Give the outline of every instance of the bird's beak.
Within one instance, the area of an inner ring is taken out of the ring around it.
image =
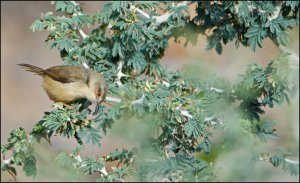
[[[100,101],[97,100],[96,103],[95,110],[93,114],[95,117],[96,113],[97,115],[99,110]]]

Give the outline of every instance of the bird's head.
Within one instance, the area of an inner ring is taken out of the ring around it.
[[[96,108],[94,114],[97,114],[99,107],[99,106],[105,99],[107,91],[107,85],[102,74],[98,73],[94,73],[90,75],[90,79],[89,86],[91,91],[92,89],[94,101],[96,102]]]

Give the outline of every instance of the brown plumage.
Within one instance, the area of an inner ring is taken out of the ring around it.
[[[96,72],[90,69],[87,69],[81,66],[55,66],[44,70],[44,69],[28,64],[17,64],[23,67],[28,71],[35,73],[43,77],[43,87],[50,99],[56,102],[62,102],[67,104],[77,99],[86,98],[91,101],[95,101],[97,103],[96,110],[98,109],[98,105],[105,99],[107,90],[107,85],[104,78],[102,74]]]

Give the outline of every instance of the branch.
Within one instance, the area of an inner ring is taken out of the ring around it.
[[[13,159],[12,155],[11,157],[5,160],[3,160],[3,164],[5,164],[10,165],[11,163],[12,158]]]
[[[86,35],[82,29],[79,29],[79,32],[83,39],[90,37],[87,35],[87,33]],[[82,14],[83,13],[79,12],[75,9],[73,15],[73,16],[82,15]],[[80,6],[78,5],[80,4],[74,1],[69,1],[72,3],[76,6]]]
[[[285,162],[290,164],[297,165],[299,164],[299,161],[291,160],[287,158],[283,159],[285,160]],[[261,161],[266,161],[270,162],[270,156],[266,157],[260,156],[259,159]]]
[[[298,165],[299,163],[299,161],[291,160],[287,158],[285,158],[285,160],[286,162],[291,164]]]
[[[123,73],[122,74],[122,69],[124,62],[123,61],[119,61],[118,64],[118,68],[117,69],[118,71],[116,81],[115,81],[119,87],[123,85],[121,82],[121,78],[124,77],[129,77],[129,75],[127,75]]]
[[[193,116],[186,110],[180,110],[180,109],[181,106],[176,107],[176,109],[181,111],[181,115],[182,115],[191,119],[193,119]],[[109,102],[120,103],[121,103],[121,99],[107,96],[105,100]],[[213,125],[215,125],[218,123],[214,121],[213,120],[212,122],[213,118],[214,117],[208,117],[204,119],[204,122],[210,122],[212,126]],[[132,101],[131,104],[141,104],[143,101],[145,97],[144,94],[143,95],[140,99]],[[220,124],[222,124],[221,122]],[[149,106],[149,103],[148,104]]]
[[[271,16],[268,16],[268,20],[270,21],[277,18],[279,16],[281,8],[281,6],[277,6],[275,11],[273,12]]]
[[[159,16],[154,16],[154,17],[156,20],[156,25],[160,25],[162,23],[167,21],[169,17],[174,13],[172,12],[168,12],[163,15]],[[184,1],[179,3],[175,6],[177,7],[184,6],[188,5],[188,1]]]
[[[138,8],[137,8],[131,4],[130,9],[130,10],[134,10],[141,14],[143,16],[148,19],[150,19],[150,17],[147,13],[142,10]]]
[[[107,96],[105,99],[106,101],[111,102],[117,103],[121,103],[121,99],[116,98]]]
[[[121,99],[107,96],[105,100],[109,102],[120,103],[121,103]],[[131,104],[141,104],[143,101],[145,97],[144,94],[140,99],[132,101]]]
[[[88,35],[84,33],[82,29],[79,29],[79,32],[83,39],[90,37]]]
[[[104,176],[108,176],[108,174],[105,167],[103,167],[100,171]]]
[[[166,81],[162,80],[162,83],[168,87],[170,86],[170,83]]]
[[[133,101],[132,100],[132,104],[141,104],[143,101],[145,97],[144,94],[143,94],[141,98],[137,100]]]
[[[155,20],[157,26],[164,22],[166,22],[168,19],[173,13],[174,12],[166,12],[165,14],[158,16],[153,16],[153,17]],[[135,10],[140,14],[145,17],[145,18],[150,19],[150,15],[145,12],[142,10],[138,8],[133,5],[131,5],[130,8],[131,10]],[[184,1],[179,3],[175,6],[178,7],[188,5],[188,1]],[[193,3],[192,1],[191,3]]]
[[[105,100],[109,102],[120,103],[121,103],[121,99],[107,96]],[[189,112],[184,110],[181,110],[181,115],[185,116],[192,119],[194,117],[190,114],[189,113]],[[140,99],[132,101],[131,104],[141,104],[143,101],[145,97],[144,94]],[[179,110],[180,110],[178,106],[177,108]]]
[[[223,93],[223,90],[221,89],[216,88],[212,87],[209,89],[218,93]]]
[[[190,114],[189,113],[188,111],[181,110],[181,115],[185,116],[191,119],[194,117]]]
[[[109,175],[108,174],[106,170],[105,166],[100,170],[99,171],[105,176]],[[75,157],[73,158],[78,161],[80,163],[82,163],[82,159],[80,155],[78,155]],[[87,166],[85,164],[81,164],[80,168],[81,166],[81,168]]]
[[[89,68],[88,64],[84,61],[82,64],[85,68],[89,69]]]

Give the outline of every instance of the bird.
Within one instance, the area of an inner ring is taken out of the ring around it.
[[[58,66],[54,66],[47,69],[43,69],[39,67],[33,65],[21,63],[23,64],[17,64],[22,67],[27,71],[35,73],[43,78],[43,87],[48,96],[52,101],[57,102],[61,102],[67,105],[76,100],[86,98],[92,102],[96,102],[96,107],[93,115],[98,114],[99,106],[105,99],[108,87],[103,75],[91,69],[80,66],[68,66],[64,65]]]

